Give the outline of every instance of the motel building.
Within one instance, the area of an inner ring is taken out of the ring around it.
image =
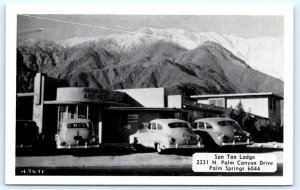
[[[232,94],[228,94],[206,95],[194,95],[190,97],[195,100],[200,104],[211,105],[219,107],[228,108],[234,108],[240,103],[242,103],[244,110],[257,118],[261,125],[265,125],[280,126],[283,121],[283,112],[282,107],[283,101],[283,97],[282,97],[271,92],[265,92],[263,93],[252,93]]]
[[[26,93],[18,93],[17,96],[16,120],[33,120],[38,125],[39,131],[48,142],[54,142],[54,138],[59,129],[59,126],[68,120],[77,118],[90,119],[95,127],[96,131],[101,139],[101,143],[129,143],[129,136],[145,126],[149,121],[159,118],[177,118],[192,122],[196,119],[206,117],[222,117],[224,113],[224,108],[218,108],[214,106],[206,105],[200,105],[193,101],[188,100],[180,95],[167,96],[163,88],[122,89],[120,90],[110,90],[82,87],[68,87],[67,82],[51,78],[41,73],[37,73],[34,79],[34,92]]]
[[[129,135],[146,126],[149,121],[159,118],[177,118],[192,122],[196,119],[210,117],[224,117],[226,108],[234,107],[241,101],[246,111],[251,110],[252,114],[277,124],[281,124],[280,106],[280,102],[283,98],[272,93],[229,94],[217,95],[197,95],[189,97],[184,97],[181,95],[166,95],[164,88],[152,88],[130,89],[110,90],[82,87],[68,87],[67,82],[47,77],[45,74],[37,73],[34,79],[34,92],[17,94],[17,109],[16,120],[31,120],[35,121],[41,134],[50,142],[54,142],[54,136],[58,132],[59,128],[66,120],[79,118],[90,119],[95,127],[96,131],[101,139],[101,143],[129,143]]]

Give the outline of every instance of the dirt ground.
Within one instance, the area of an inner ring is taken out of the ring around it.
[[[106,166],[104,167],[125,166],[178,166],[191,165],[192,161],[192,156],[196,151],[179,151],[179,150],[160,155],[152,150],[148,150],[144,152],[138,152],[130,148],[107,148],[105,149],[79,150],[73,151],[63,150],[59,152],[54,152],[52,153],[48,152],[44,153],[40,152],[34,152],[26,151],[17,155],[16,160],[16,167],[83,167],[87,167],[92,166],[97,167]],[[282,149],[266,148],[258,146],[260,147],[248,148],[245,150],[238,152],[247,153],[256,153],[254,154],[272,153],[276,155],[278,164],[283,162],[283,153]],[[236,151],[230,150],[224,150],[224,152],[234,152]],[[199,153],[208,151],[203,150]]]

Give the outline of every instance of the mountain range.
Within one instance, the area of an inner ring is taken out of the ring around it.
[[[33,77],[36,72],[42,72],[53,78],[68,79],[70,86],[80,86],[110,89],[141,88],[154,87],[165,87],[168,94],[210,94],[231,93],[264,92],[268,91],[283,95],[283,81],[274,77],[257,70],[250,65],[245,60],[243,56],[238,56],[237,47],[231,46],[236,50],[232,51],[222,45],[216,40],[207,39],[207,41],[200,42],[199,38],[195,39],[197,45],[192,46],[191,40],[178,40],[177,36],[183,35],[188,36],[189,32],[186,34],[180,34],[186,31],[180,30],[177,31],[171,30],[172,35],[165,32],[164,35],[168,37],[161,38],[157,31],[163,32],[158,29],[139,29],[138,34],[126,34],[95,38],[83,39],[72,39],[54,42],[52,41],[32,40],[24,42],[18,44],[17,51],[17,92],[27,92],[33,90]],[[152,36],[144,36],[139,34],[146,33]]]
[[[97,37],[73,38],[59,41],[57,42],[65,47],[74,46],[85,42],[89,42],[93,41],[98,42],[100,41],[105,42],[109,42],[114,49],[118,51],[121,51],[142,45],[146,45],[162,39],[176,43],[188,49],[194,49],[206,41],[212,41],[218,43],[233,53],[233,54],[242,59],[253,68],[272,76],[283,80],[283,71],[284,56],[283,49],[283,38],[279,37],[274,37],[268,36],[264,37],[246,38],[212,32],[196,32],[180,29],[160,29],[148,27],[144,27],[136,30],[130,33],[106,36],[107,37]]]

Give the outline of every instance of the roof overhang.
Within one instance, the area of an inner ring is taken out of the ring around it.
[[[130,104],[121,103],[115,102],[105,101],[101,102],[89,101],[80,102],[82,101],[59,101],[53,100],[55,101],[44,101],[44,104],[47,105],[96,105],[113,106],[130,106]]]
[[[232,98],[241,97],[255,97],[268,96],[272,96],[282,100],[283,98],[283,97],[274,93],[270,92],[264,92],[260,93],[245,93],[229,94],[218,94],[202,95],[193,95],[189,97],[193,99],[198,99],[213,98],[217,98],[234,97]]]

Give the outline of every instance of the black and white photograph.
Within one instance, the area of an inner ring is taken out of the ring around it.
[[[287,51],[291,49],[289,31],[291,17],[288,9],[280,13],[269,13],[234,14],[228,13],[195,14],[195,10],[177,14],[173,11],[145,13],[137,11],[123,13],[111,12],[66,12],[50,11],[41,12],[35,11],[15,11],[13,15],[15,19],[15,31],[11,35],[15,43],[8,47],[14,57],[9,64],[14,65],[8,74],[11,80],[7,85],[12,97],[10,116],[9,143],[11,158],[8,175],[15,178],[8,183],[22,184],[33,183],[24,179],[42,177],[50,180],[36,183],[55,184],[79,184],[72,179],[92,177],[82,184],[141,184],[150,185],[169,184],[184,185],[207,184],[213,185],[222,184],[259,184],[268,183],[289,184],[292,173],[290,158],[292,154],[292,122],[285,122],[291,118],[292,104],[290,84],[293,76],[285,74],[293,68]],[[141,177],[160,177],[159,181],[141,181]],[[62,177],[60,182],[55,181],[56,177]],[[246,182],[237,182],[241,177]],[[234,179],[225,182],[227,177]]]

